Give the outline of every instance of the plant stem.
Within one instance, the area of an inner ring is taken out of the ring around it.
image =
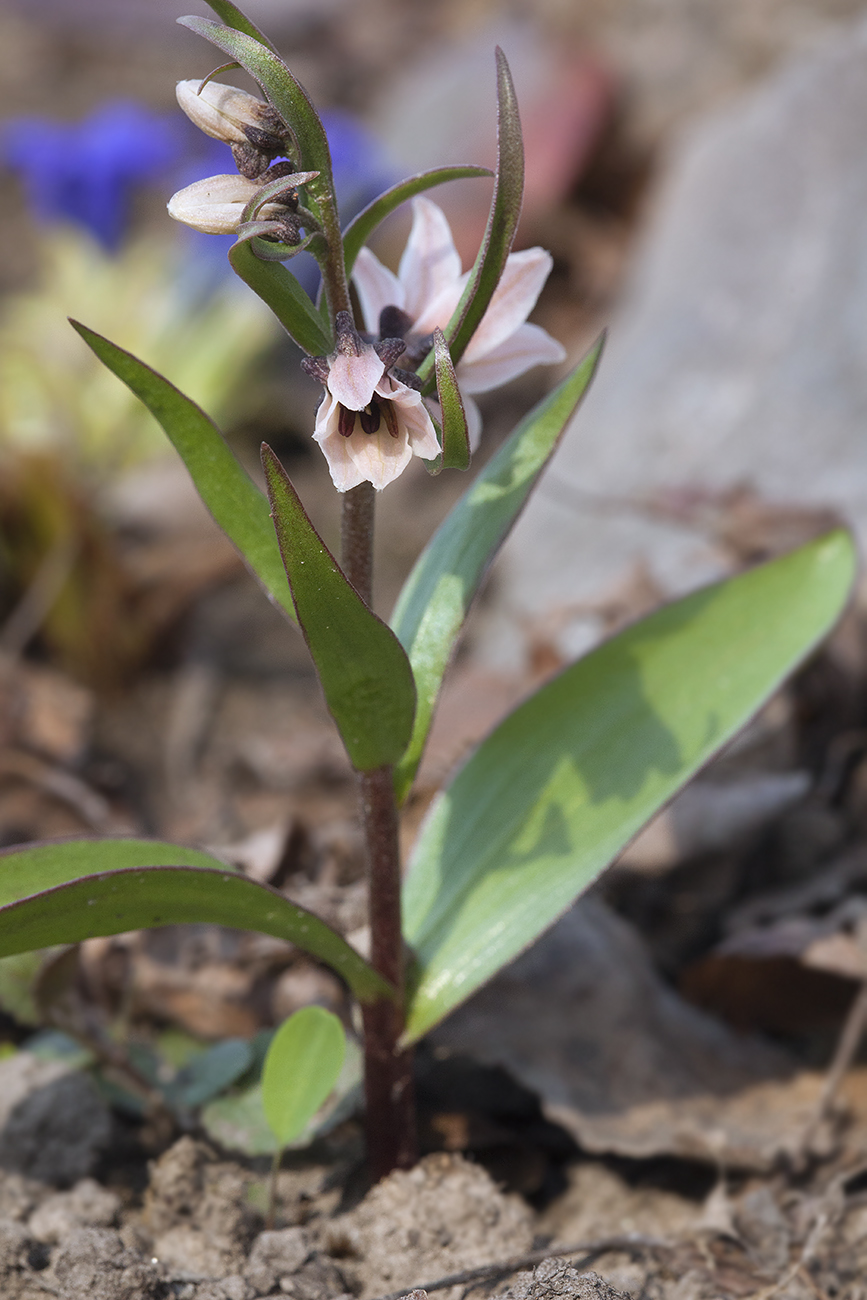
[[[385,767],[357,775],[368,862],[368,895],[372,966],[398,990],[398,1001],[384,1000],[363,1007],[365,1064],[366,1129],[369,1159],[376,1181],[394,1169],[411,1167],[417,1159],[416,1130],[411,1053],[397,1047],[404,1025],[404,966],[401,915],[401,881],[397,811],[391,767]],[[372,484],[364,483],[344,494],[342,521],[342,563],[345,574],[368,604],[372,595],[372,557],[375,495]]]

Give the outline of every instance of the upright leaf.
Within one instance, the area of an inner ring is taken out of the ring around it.
[[[309,1006],[297,1011],[279,1027],[268,1049],[262,1074],[262,1101],[267,1120],[281,1147],[288,1145],[302,1133],[334,1088],[344,1062],[346,1041],[343,1025],[337,1016],[321,1007]]]
[[[320,177],[310,185],[311,192],[330,191],[333,187],[331,157],[324,127],[307,93],[276,53],[245,31],[223,26],[209,19],[188,15],[178,21],[222,50],[239,63],[258,83],[275,109],[295,133],[301,152],[301,158],[292,160],[297,164],[320,173]]]
[[[347,942],[318,917],[286,899],[280,892],[224,867],[159,865],[115,866],[98,874],[77,875],[83,853],[75,841],[6,852],[0,860],[5,899],[12,897],[35,854],[40,854],[40,872],[32,870],[23,895],[0,906],[0,957],[57,944],[76,943],[92,937],[179,923],[208,923],[258,931],[290,942],[336,969],[361,1001],[373,1001],[389,995],[389,986]],[[104,861],[114,848],[122,862],[124,842],[105,841]],[[154,858],[165,857],[164,846],[155,845]],[[175,857],[182,859],[187,851],[177,848]]]
[[[405,1036],[413,1042],[538,937],[696,771],[726,743],[833,626],[846,601],[855,571],[850,536],[838,531],[766,565],[675,602],[614,637],[539,690],[488,737],[433,806],[416,846],[404,892],[405,931],[417,957]]]
[[[325,697],[354,767],[366,772],[398,761],[411,736],[415,705],[415,687],[407,656],[394,634],[368,607],[353,588],[311,524],[287,475],[272,451],[263,445],[263,461],[276,531],[298,617],[323,687]]]
[[[270,598],[294,622],[294,610],[265,497],[248,476],[226,444],[218,428],[200,408],[158,373],[132,355],[80,323],[72,321],[73,326],[104,364],[136,394],[159,422],[183,460],[206,507],[237,549]]]
[[[497,48],[498,120],[498,157],[495,186],[485,234],[462,296],[445,331],[453,363],[457,365],[489,306],[511,250],[521,213],[524,178],[524,156],[520,121],[514,87],[506,58],[501,49]],[[418,368],[419,378],[428,381],[426,391],[432,388],[433,349]]]
[[[218,16],[226,26],[243,33],[275,52],[275,48],[265,35],[242,13],[240,9],[229,0],[207,0],[208,5]]]
[[[402,800],[412,784],[426,741],[443,675],[470,605],[488,567],[507,536],[593,376],[602,346],[601,339],[568,377],[521,422],[456,505],[418,559],[403,588],[390,622],[408,654],[416,682],[418,702],[412,738],[396,772],[396,790]]]
[[[469,433],[465,411],[448,346],[441,330],[434,329],[437,394],[442,413],[443,436],[442,443],[442,467],[465,470],[469,467],[470,459]]]
[[[343,238],[347,277],[351,275],[358,253],[382,221],[399,206],[416,195],[441,184],[460,179],[492,176],[490,169],[471,165],[453,165],[427,171],[401,181],[380,195],[354,217],[345,230]]]

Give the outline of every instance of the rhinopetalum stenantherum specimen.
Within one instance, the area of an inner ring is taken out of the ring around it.
[[[196,182],[171,199],[170,215],[205,231],[234,232],[231,267],[270,307],[307,357],[303,366],[324,388],[313,431],[342,499],[342,545],[339,561],[318,537],[291,482],[270,449],[262,449],[267,498],[246,474],[207,415],[154,370],[79,323],[79,335],[155,415],[179,452],[205,502],[276,606],[302,629],[358,783],[368,862],[370,953],[364,957],[321,919],[199,849],[145,839],[96,839],[24,846],[0,853],[0,955],[142,927],[194,920],[255,929],[290,941],[338,971],[360,1004],[364,1033],[366,1126],[375,1174],[413,1162],[412,1044],[550,926],[653,815],[740,727],[833,626],[852,584],[853,556],[849,535],[836,531],[788,555],[663,608],[592,651],[536,691],[485,739],[433,802],[403,873],[398,852],[398,812],[413,784],[448,662],[482,578],[544,468],[594,373],[598,344],[521,423],[477,475],[417,560],[387,625],[371,609],[374,502],[415,455],[432,471],[467,469],[481,423],[471,398],[538,364],[562,360],[561,346],[527,319],[551,266],[540,249],[512,253],[523,187],[523,150],[515,95],[505,57],[497,51],[498,162],[486,232],[474,265],[463,273],[442,211],[422,195],[443,182],[491,175],[472,165],[443,167],[395,184],[341,229],[325,130],[306,93],[264,35],[228,0],[209,0],[221,22],[195,17],[181,20],[259,82],[263,99],[208,80],[179,86],[180,105],[207,132],[231,143],[238,172]],[[382,219],[407,200],[413,202],[413,228],[396,276],[366,246]],[[318,260],[322,278],[321,302],[313,303],[291,271],[291,259],[304,247]],[[354,280],[363,317],[353,317],[349,279]],[[562,554],[549,563],[578,566],[582,557]]]

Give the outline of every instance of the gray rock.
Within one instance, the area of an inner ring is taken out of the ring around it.
[[[542,1262],[530,1273],[521,1274],[509,1288],[497,1296],[494,1300],[629,1300],[627,1294],[612,1287],[594,1272],[580,1273],[562,1259],[551,1258]]]
[[[700,487],[717,494],[746,481],[773,502],[835,508],[867,538],[867,227],[867,164],[862,127],[867,114],[867,24],[862,21],[784,69],[755,92],[693,127],[669,162],[608,348],[589,396],[505,551],[505,603],[513,616],[525,616],[605,593],[642,558],[666,590],[681,591],[722,572],[722,558],[697,531],[629,505],[673,488]],[[584,623],[565,634],[567,651],[592,636]],[[490,659],[503,631],[488,638]]]
[[[119,1234],[111,1230],[91,1228],[75,1231],[59,1250],[53,1262],[53,1272],[60,1296],[65,1300],[134,1300],[157,1300],[164,1291],[159,1269],[125,1248]]]
[[[38,1180],[65,1186],[89,1175],[111,1139],[112,1123],[110,1114],[88,1075],[72,1071],[60,1062],[40,1060],[25,1052],[20,1052],[0,1064],[0,1166]]]

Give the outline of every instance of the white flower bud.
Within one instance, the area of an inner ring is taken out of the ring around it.
[[[271,106],[254,96],[234,87],[210,81],[199,91],[201,80],[186,80],[178,83],[176,89],[177,100],[181,108],[194,124],[209,136],[231,144],[247,144],[249,138],[244,128],[249,127],[272,134],[281,134],[282,124]]]
[[[204,233],[223,234],[236,232],[241,221],[244,209],[260,188],[259,184],[236,173],[211,177],[195,182],[173,195],[168,204],[168,212],[171,217]],[[285,213],[278,205],[266,204],[257,215],[263,221]]]

